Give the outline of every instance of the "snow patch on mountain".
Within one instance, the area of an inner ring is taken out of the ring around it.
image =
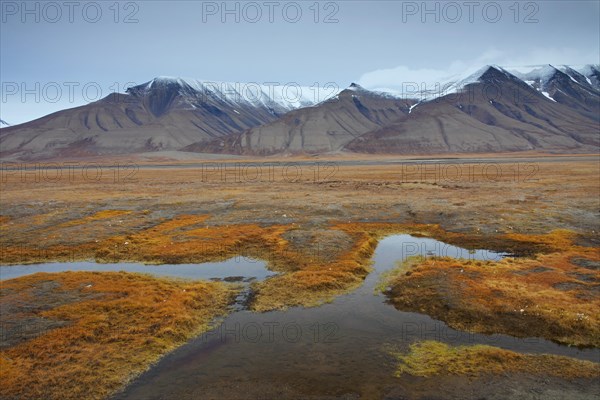
[[[589,65],[582,66],[578,68],[574,68],[578,72],[584,76],[589,84],[597,90],[600,90],[600,64],[587,64]]]
[[[339,88],[332,86],[323,87],[315,86],[303,86],[293,83],[283,85],[266,83],[267,84],[251,83],[212,81],[164,76],[160,76],[144,84],[132,88],[127,91],[133,93],[147,92],[162,86],[170,85],[180,88],[180,94],[192,96],[196,98],[208,97],[235,105],[244,104],[254,106],[280,107],[286,110],[292,110],[298,108],[315,105],[339,93]]]
[[[387,93],[393,96],[405,99],[413,99],[422,102],[431,101],[444,96],[458,93],[464,90],[468,85],[482,82],[487,74],[494,73],[502,75],[507,78],[514,80],[518,78],[505,69],[497,65],[487,65],[477,70],[464,71],[465,73],[452,76],[439,81],[423,82],[420,83],[414,82],[407,83],[401,90],[388,90],[384,92],[378,89],[375,91],[381,93]]]
[[[512,80],[522,80],[530,86],[540,92],[544,91],[557,73],[562,73],[566,75],[575,83],[591,89],[600,90],[600,65],[570,66],[566,65],[556,66],[547,64],[543,65],[509,66],[487,65],[476,70],[466,70],[462,73],[440,79],[424,80],[420,82],[404,82],[399,89],[380,88],[370,87],[368,90],[392,95],[406,99],[414,99],[422,102],[429,101],[464,90],[466,86],[482,81],[483,77],[490,71],[494,72]]]
[[[582,86],[587,89],[593,89],[598,90],[600,87],[592,79],[596,76],[600,77],[600,68],[594,65],[576,66],[562,65],[556,66],[548,64],[546,65],[540,65],[521,67],[511,67],[510,71],[530,86],[540,92],[545,91],[552,80],[564,74],[574,83]]]
[[[499,66],[495,65],[486,65],[475,72],[463,78],[457,79],[459,80],[445,82],[442,86],[444,87],[444,95],[457,93],[462,90],[468,85],[478,83],[483,81],[485,76],[489,73],[492,72],[498,73],[509,79],[515,79],[516,77],[512,74],[503,68]]]

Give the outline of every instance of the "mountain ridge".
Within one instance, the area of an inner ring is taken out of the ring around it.
[[[302,93],[312,88],[293,86],[292,95],[282,95],[283,86],[249,85],[168,77],[158,77],[129,89],[124,93],[114,93],[91,104],[60,111],[26,123],[0,129],[0,158],[40,159],[57,157],[118,154],[180,150],[191,152],[258,155],[287,154],[314,154],[340,151],[406,153],[487,152],[538,150],[560,152],[597,151],[600,119],[600,66],[593,64],[575,68],[564,65],[556,67],[549,64],[523,71],[488,64],[473,73],[447,81],[439,92],[429,91],[415,95],[369,90],[354,82],[344,89],[329,92],[328,96]]]

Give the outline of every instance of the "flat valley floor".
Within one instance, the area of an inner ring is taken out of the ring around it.
[[[261,260],[277,275],[245,285],[235,281],[189,281],[122,272],[78,272],[40,273],[1,281],[0,397],[7,399],[144,398],[135,390],[151,379],[160,359],[186,361],[214,350],[202,347],[194,357],[180,354],[202,335],[236,312],[232,306],[242,290],[250,293],[243,304],[246,323],[278,313],[330,306],[363,287],[376,268],[372,259],[380,242],[393,235],[432,239],[472,251],[482,249],[503,255],[503,259],[477,260],[435,253],[428,257],[412,257],[380,274],[371,289],[396,312],[436,321],[457,332],[547,341],[552,354],[494,346],[445,340],[439,337],[414,337],[403,347],[392,341],[378,350],[386,377],[360,384],[361,374],[348,374],[349,385],[321,385],[301,375],[311,369],[301,363],[278,365],[286,373],[247,380],[226,372],[235,362],[223,364],[223,380],[209,390],[200,386],[189,389],[190,398],[387,398],[391,399],[600,398],[599,374],[600,320],[600,158],[596,155],[569,156],[526,154],[435,159],[356,156],[305,158],[156,161],[119,157],[89,161],[76,160],[28,163],[2,163],[0,202],[0,277],[5,266],[49,262],[95,261],[104,263],[189,264],[222,261],[241,256]],[[323,365],[328,363],[328,343],[318,342],[318,358]],[[345,371],[341,366],[337,375],[343,383]]]

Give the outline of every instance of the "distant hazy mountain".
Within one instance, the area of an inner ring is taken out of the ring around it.
[[[314,104],[319,100],[309,88],[296,89],[292,86],[284,91],[279,88],[209,82],[161,77],[130,89],[124,94],[112,94],[101,100],[87,105],[57,112],[27,123],[3,129],[0,135],[0,155],[10,155],[25,158],[44,158],[60,156],[79,156],[103,154],[117,154],[180,149],[193,143],[242,131],[249,128],[273,121],[295,108]]]
[[[240,154],[319,153],[342,150],[371,153],[418,154],[456,152],[493,152],[535,150],[559,152],[597,151],[600,137],[600,93],[585,75],[573,70],[568,70],[573,77],[551,66],[537,68],[520,78],[500,67],[486,66],[475,73],[463,78],[441,84],[440,90],[419,94],[419,100],[368,91],[354,84],[336,97],[312,107],[302,108],[291,112],[273,122],[252,128],[241,133],[188,146],[186,150],[204,152],[222,152]]]
[[[581,74],[585,76],[588,81],[590,85],[599,90],[600,90],[600,63],[595,65],[587,65],[577,70],[581,73]]]
[[[597,151],[600,141],[600,93],[590,85],[577,83],[561,72],[556,70],[549,78],[544,74],[541,83],[536,79],[527,83],[500,67],[488,66],[469,77],[457,92],[418,104],[407,117],[361,136],[345,147],[350,150],[362,152],[405,153],[486,152],[537,150],[565,152]]]
[[[124,94],[113,94],[95,103],[58,112],[28,123],[4,128],[0,131],[0,156],[6,158],[37,159],[56,157],[135,153],[162,150],[259,155],[315,153],[343,151],[408,154],[459,152],[489,152],[535,150],[558,152],[597,152],[600,144],[600,67],[596,65],[577,67],[547,65],[509,70],[496,66],[486,66],[475,73],[443,83],[442,90],[407,95],[371,91],[354,84],[329,99],[317,98],[308,87],[286,99],[280,91],[254,85],[250,91],[240,89],[240,85],[173,78],[158,78],[130,89]]]
[[[367,132],[386,126],[408,114],[411,106],[416,101],[398,98],[386,94],[368,91],[353,83],[351,86],[334,97],[315,106],[295,110],[272,122],[236,134],[206,142],[197,143],[187,147],[186,151],[213,152],[228,152],[240,154],[264,154],[289,153],[318,153],[342,150],[349,143]]]

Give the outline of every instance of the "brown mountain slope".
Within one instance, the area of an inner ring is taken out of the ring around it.
[[[422,93],[423,101],[366,90],[354,84],[329,100],[319,103],[305,99],[295,102],[271,98],[263,93],[258,98],[248,99],[231,86],[215,88],[204,82],[174,78],[159,78],[132,88],[125,94],[114,94],[89,105],[58,112],[28,123],[0,129],[0,157],[6,159],[37,160],[46,158],[112,154],[127,154],[164,150],[184,150],[190,152],[257,155],[286,154],[314,154],[341,151],[402,154],[422,154],[466,152],[499,152],[533,150],[556,152],[597,152],[600,144],[600,91],[597,87],[598,68],[590,65],[579,72],[567,66],[557,68],[547,65],[518,77],[500,67],[488,66],[463,80],[449,83],[446,94]]]
[[[240,131],[272,121],[290,110],[278,104],[265,102],[250,102],[240,96],[238,98],[191,84],[183,80],[168,78],[158,78],[145,84],[131,88],[126,94],[112,94],[99,101],[80,107],[64,110],[24,124],[2,129],[0,133],[0,155],[37,159],[60,156],[133,153],[160,150],[176,150],[195,142],[207,140]]]
[[[597,151],[600,137],[599,122],[588,115],[588,110],[580,110],[578,103],[576,108],[550,100],[522,81],[500,69],[489,67],[477,81],[467,85],[462,91],[420,104],[414,108],[408,116],[380,129],[372,131],[349,143],[346,148],[353,151],[364,152],[403,153],[487,152],[532,150],[559,151],[570,152]]]
[[[295,110],[272,122],[223,138],[198,143],[185,147],[186,151],[261,155],[287,153],[319,153],[343,150],[372,153],[418,154],[456,152],[494,152],[536,150],[559,152],[593,152],[598,150],[600,134],[598,109],[600,102],[600,93],[580,75],[581,84],[552,66],[552,73],[543,84],[528,84],[500,67],[487,66],[462,82],[456,82],[457,92],[420,102],[368,91],[354,84],[335,98],[314,106]],[[554,95],[555,99],[549,99],[547,89]]]
[[[341,150],[347,144],[365,133],[385,126],[407,115],[415,100],[398,98],[384,94],[368,91],[353,83],[349,88],[341,92],[335,97],[315,106],[298,109],[288,113],[276,121],[247,130],[240,134],[207,142],[197,143],[187,147],[186,151],[211,152],[223,152],[239,154],[256,154],[260,155],[282,153],[321,153]]]

